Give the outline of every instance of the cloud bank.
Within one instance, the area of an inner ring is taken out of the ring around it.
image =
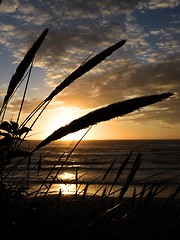
[[[179,96],[180,92],[179,75],[179,44],[178,35],[179,17],[178,13],[179,1],[175,0],[164,1],[160,0],[139,1],[99,0],[94,1],[72,0],[67,1],[63,0],[34,1],[18,0],[3,1],[0,7],[1,19],[0,44],[2,49],[6,49],[16,60],[16,64],[21,60],[28,49],[45,28],[49,28],[50,31],[43,45],[36,58],[36,67],[45,71],[45,81],[47,92],[51,92],[57,85],[83,62],[91,53],[96,54],[118,41],[123,39],[127,39],[127,43],[119,50],[84,76],[75,82],[67,89],[57,96],[54,101],[61,108],[63,105],[79,109],[86,109],[91,110],[104,105],[121,100],[138,96],[147,95],[164,92],[175,92],[175,97],[170,101],[166,101],[144,112],[141,118],[131,117],[137,122],[150,121],[151,119],[158,120],[170,125],[176,124],[180,124]],[[150,14],[156,19],[159,14],[166,14],[167,22],[159,20],[155,26],[152,18],[146,19]],[[32,83],[35,83],[36,79],[32,79]]]

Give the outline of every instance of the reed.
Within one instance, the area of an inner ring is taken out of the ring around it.
[[[136,194],[136,187],[135,185],[133,192],[132,198],[131,203],[132,201],[131,206],[131,210],[133,210],[135,206]]]
[[[109,195],[114,186],[117,182],[120,176],[128,163],[132,155],[133,151],[131,151],[125,159],[124,161],[120,167],[114,180],[110,188],[109,193]]]
[[[102,183],[104,181],[107,176],[111,171],[111,170],[114,165],[116,161],[116,159],[110,164],[109,169],[108,167],[102,179]]]
[[[118,200],[122,199],[122,198],[126,192],[130,185],[139,167],[142,160],[142,155],[140,152],[137,156],[131,169],[128,176],[127,177],[126,181],[122,188],[118,198],[120,199]]]
[[[26,71],[30,65],[33,60],[35,56],[46,36],[49,30],[47,29],[46,28],[43,32],[35,42],[26,54],[22,61],[21,62],[18,66],[15,73],[12,77],[9,84],[6,95],[5,95],[3,103],[0,111],[0,115],[1,115],[13,93],[19,83],[23,77]]]
[[[111,46],[97,55],[91,59],[87,61],[83,64],[70,75],[58,86],[55,89],[44,101],[46,102],[50,100],[55,97],[58,93],[71,84],[72,82],[80,77],[93,68],[102,61],[109,56],[115,51],[121,47],[125,44],[126,40],[122,40]]]
[[[150,105],[163,100],[172,96],[173,96],[173,93],[161,93],[163,94],[147,96],[132,99],[121,102],[114,103],[102,108],[96,110],[87,114],[80,118],[73,121],[69,124],[63,127],[62,127],[55,131],[39,144],[37,146],[32,152],[32,153],[53,141],[60,139],[65,136],[69,134],[91,126],[103,121],[107,121],[113,118],[120,117],[146,106]]]
[[[56,87],[49,95],[49,96],[44,99],[29,115],[23,122],[21,125],[22,126],[26,125],[29,120],[35,115],[38,110],[40,110],[44,105],[44,107],[34,121],[32,125],[36,122],[45,109],[49,104],[52,99],[64,89],[67,87],[77,79],[89,71],[97,65],[104,60],[109,56],[115,51],[121,47],[125,44],[126,40],[122,40],[104,50],[91,59],[89,60],[84,61],[81,65]]]
[[[168,198],[164,199],[164,200],[154,212],[152,216],[149,219],[143,231],[144,232],[146,232],[148,228],[152,227],[151,226],[151,223],[155,220],[162,210],[171,202],[180,191],[180,184],[176,189],[174,193],[171,194]]]

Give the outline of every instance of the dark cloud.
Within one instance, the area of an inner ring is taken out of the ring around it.
[[[0,11],[1,12],[5,14],[7,14],[15,12],[18,6],[19,1],[17,0],[8,0],[10,1],[3,0],[5,1],[0,1],[1,4]]]
[[[136,118],[134,118],[134,120],[132,116],[133,121],[139,123],[145,123],[155,121],[160,122],[164,124],[167,124],[170,128],[170,126],[174,127],[176,123],[177,124],[180,124],[180,120],[179,115],[180,117],[179,100],[175,97],[170,98],[172,99],[166,100],[157,104],[152,107],[148,107],[141,110],[139,111],[142,113],[142,117]]]
[[[164,91],[162,90],[171,91],[178,91],[180,94],[180,87],[179,82],[180,70],[178,66],[179,66],[180,62],[175,57],[174,62],[171,58],[171,61],[164,62],[155,64],[149,64],[136,69],[135,72],[132,77],[128,82],[128,86],[132,88],[142,88],[149,89],[150,92],[151,88],[153,90],[157,89],[157,91]]]
[[[26,114],[31,112],[40,102],[42,100],[38,99],[32,99],[28,100],[28,99],[24,101],[23,109],[23,113],[27,113]],[[21,99],[19,100],[15,100],[10,102],[9,107],[9,111],[10,109],[11,114],[16,113],[19,111],[21,103]]]

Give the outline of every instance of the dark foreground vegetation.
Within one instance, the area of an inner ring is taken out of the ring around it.
[[[38,238],[43,239],[50,239],[54,238],[63,239],[179,239],[179,224],[178,220],[179,214],[179,200],[171,198],[166,199],[156,198],[151,199],[147,197],[140,200],[140,198],[125,198],[120,201],[116,198],[106,198],[86,196],[62,196],[48,195],[43,203],[41,198],[31,202],[32,199],[25,200],[21,199],[12,199],[4,203],[4,216],[1,214],[1,239],[34,239]]]
[[[91,126],[100,122],[109,120],[116,117],[125,115],[138,109],[163,100],[172,96],[172,93],[155,94],[150,96],[145,96],[111,104],[103,108],[98,109],[80,118],[73,121],[68,125],[61,127],[41,142],[36,148],[26,152],[21,146],[22,142],[26,140],[27,135],[53,98],[77,79],[90,70],[125,44],[125,40],[116,43],[94,57],[88,59],[82,64],[62,82],[19,124],[28,85],[36,53],[40,47],[48,32],[47,28],[29,50],[22,61],[19,65],[9,84],[0,112],[1,116],[0,133],[1,137],[0,142],[0,230],[0,239],[32,239],[36,238],[45,239],[57,238],[62,239],[157,239],[179,239],[180,219],[179,215],[180,211],[180,207],[178,195],[180,191],[179,185],[174,192],[165,198],[160,198],[159,195],[167,186],[163,187],[156,183],[150,184],[146,183],[138,193],[135,185],[133,194],[127,198],[125,195],[131,184],[135,175],[139,168],[142,160],[142,156],[140,152],[135,159],[129,172],[125,183],[116,192],[117,196],[113,197],[114,192],[113,188],[117,183],[118,178],[123,172],[131,158],[132,151],[126,158],[120,167],[112,185],[109,190],[105,186],[101,189],[103,194],[97,195],[98,191],[90,196],[86,193],[90,183],[86,183],[82,193],[76,192],[72,195],[62,195],[61,189],[57,195],[51,195],[50,190],[53,184],[57,179],[58,174],[63,171],[63,167],[72,153],[78,145],[81,139],[75,144],[67,157],[62,161],[62,156],[49,171],[49,174],[43,179],[39,189],[30,194],[24,186],[28,186],[28,175],[33,168],[40,172],[43,163],[41,155],[37,164],[30,169],[30,164],[31,160],[38,149],[68,134],[84,128],[88,128],[87,132],[90,130]],[[16,121],[9,120],[4,120],[8,107],[9,102],[23,81],[26,81],[24,92]],[[29,163],[26,170],[26,177],[17,183],[16,178],[18,171],[18,165],[28,159]],[[102,177],[102,187],[104,180],[111,171],[114,162],[113,161]],[[56,166],[61,160],[62,164],[55,174]],[[75,182],[78,184],[78,177]]]

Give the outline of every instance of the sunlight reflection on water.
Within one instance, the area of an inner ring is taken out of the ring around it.
[[[58,179],[61,180],[74,180],[75,178],[75,174],[67,172],[62,172],[64,173],[59,174]]]
[[[119,195],[119,193],[122,187],[123,186],[119,185],[114,186],[110,194],[109,195],[109,191],[111,187],[111,185],[107,185],[93,184],[87,186],[86,184],[78,184],[70,183],[66,184],[62,183],[63,184],[53,184],[50,191],[51,194],[58,194],[61,190],[61,194],[68,195],[83,195],[83,194],[92,196],[93,195],[102,196],[104,190],[106,189],[106,197],[107,195],[110,197],[118,197]],[[171,185],[171,188],[168,188],[161,192],[158,196],[159,197],[165,197],[169,196],[173,193],[174,193],[176,187],[174,186],[173,188]],[[135,186],[130,186],[126,192],[124,196],[125,197],[132,197],[134,189]],[[136,185],[136,193],[141,192],[142,190],[142,186],[140,185]],[[176,197],[179,198],[180,198],[180,194]],[[165,186],[161,186],[162,188]],[[147,194],[143,195],[146,196],[146,195]]]

